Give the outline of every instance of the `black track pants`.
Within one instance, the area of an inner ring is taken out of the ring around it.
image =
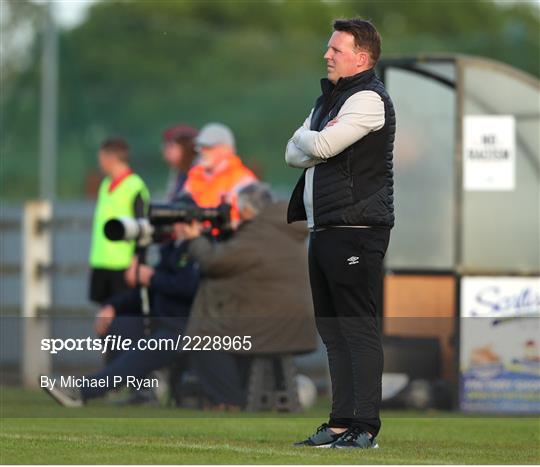
[[[386,229],[365,228],[330,228],[311,234],[309,248],[309,271],[317,328],[327,349],[332,387],[332,411],[330,415],[330,427],[345,427],[358,426],[376,436],[380,428],[379,412],[381,401],[381,387],[383,364],[383,356],[377,312],[381,305],[382,269],[384,255],[388,246],[390,231]]]

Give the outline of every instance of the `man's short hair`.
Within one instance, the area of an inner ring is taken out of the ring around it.
[[[255,213],[257,215],[267,206],[274,202],[274,196],[268,184],[258,182],[250,184],[242,188],[238,193],[237,205],[240,210],[247,206],[249,206]]]
[[[381,38],[375,26],[369,21],[358,18],[354,18],[352,19],[338,19],[334,21],[333,26],[334,31],[338,31],[347,32],[353,35],[356,47],[365,50],[370,56],[372,67],[376,64],[380,56],[381,48]]]
[[[120,160],[124,162],[128,162],[130,149],[127,142],[124,138],[118,137],[113,137],[105,140],[101,143],[100,148],[101,151],[106,152],[115,156]]]

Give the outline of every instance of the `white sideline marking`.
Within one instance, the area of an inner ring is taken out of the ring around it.
[[[227,444],[219,444],[205,445],[188,443],[180,441],[170,442],[162,441],[163,438],[142,439],[139,441],[109,438],[105,442],[110,445],[138,447],[156,442],[158,442],[160,446],[167,447],[185,448],[195,450],[205,451],[228,450],[233,452],[249,454],[277,454],[287,456],[293,458],[298,458],[299,452],[298,448],[286,445],[286,448],[290,448],[293,452],[288,452],[279,448],[253,448],[238,446]],[[94,441],[104,441],[102,436],[82,436],[62,435],[58,436],[50,435],[39,435],[6,433],[1,433],[0,438],[11,439],[51,441],[83,442]],[[343,451],[351,451],[348,448]]]
[[[106,441],[107,444],[122,446],[131,446],[135,447],[149,444],[157,441],[160,446],[173,447],[178,447],[204,451],[221,450],[225,449],[231,451],[240,453],[277,454],[283,455],[296,458],[298,455],[298,451],[294,452],[284,452],[276,448],[251,448],[226,444],[219,444],[205,445],[188,443],[180,441],[174,442],[164,442],[155,438],[151,439],[141,439],[140,441],[126,440],[117,440],[108,438]],[[77,442],[94,441],[104,441],[103,437],[89,436],[82,437],[63,435],[59,436],[47,435],[36,435],[3,433],[1,437],[13,439],[35,440],[48,441],[54,440],[59,441]]]
[[[243,453],[277,454],[297,459],[301,454],[300,450],[291,446],[285,446],[293,452],[282,451],[280,448],[249,448],[237,446],[232,446],[228,444],[205,446],[180,442],[167,442],[159,441],[160,446],[189,448],[194,450],[207,451],[222,449]],[[91,435],[83,437],[63,435],[58,436],[50,435],[38,435],[7,433],[0,433],[0,438],[49,441],[54,440],[58,441],[83,442],[91,440],[96,441],[103,441],[103,437],[99,436]],[[130,446],[139,447],[143,445],[147,445],[157,441],[156,437],[139,441],[127,440],[117,440],[110,438],[105,441],[109,444],[120,446]],[[403,457],[389,455],[385,453],[384,461],[391,464],[394,459],[396,465]],[[422,459],[420,464],[441,464],[447,462],[440,459]],[[358,450],[341,449],[341,452],[358,452]],[[370,450],[359,450],[363,452],[373,452]],[[315,449],[313,452],[322,452]]]

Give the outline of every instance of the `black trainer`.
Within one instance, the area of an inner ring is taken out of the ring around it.
[[[330,447],[333,448],[348,448],[371,449],[375,449],[379,447],[376,441],[376,438],[371,436],[368,432],[357,427],[353,427],[348,430],[341,435]]]
[[[332,431],[327,423],[324,423],[320,426],[319,426],[314,434],[305,440],[294,443],[294,446],[308,446],[313,447],[328,448],[336,441],[341,437],[343,433],[336,433]]]

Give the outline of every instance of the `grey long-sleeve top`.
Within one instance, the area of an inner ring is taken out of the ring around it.
[[[329,158],[338,154],[371,132],[381,129],[384,125],[384,103],[378,94],[372,91],[360,91],[347,99],[336,116],[337,121],[334,125],[325,127],[321,132],[309,130],[311,121],[313,110],[303,124],[288,142],[285,154],[286,163],[292,167],[307,169],[305,179],[304,198],[308,227],[314,227],[313,214],[313,177],[315,165],[325,162]]]

